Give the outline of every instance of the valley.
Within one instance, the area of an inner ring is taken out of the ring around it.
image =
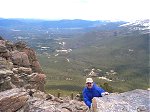
[[[46,91],[55,94],[59,92],[63,94],[70,94],[71,92],[80,93],[85,85],[85,81],[86,77],[93,77],[94,81],[99,85],[103,86],[111,92],[122,92],[131,90],[136,89],[145,89],[149,88],[149,38],[149,34],[148,29],[140,30],[134,27],[142,27],[139,25],[133,26],[119,27],[127,22],[107,22],[93,22],[95,23],[90,22],[83,27],[84,20],[75,26],[71,20],[73,26],[70,26],[66,23],[68,26],[64,28],[62,24],[59,24],[59,27],[53,23],[53,27],[42,21],[43,25],[39,25],[39,21],[34,21],[34,25],[30,25],[24,26],[26,24],[22,23],[20,27],[9,26],[9,27],[0,26],[1,28],[0,33],[2,37],[7,37],[7,39],[15,41],[24,41],[32,48],[37,52],[37,55],[43,70],[47,76]],[[105,86],[107,84],[109,88]]]

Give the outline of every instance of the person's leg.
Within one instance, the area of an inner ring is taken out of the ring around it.
[[[92,112],[96,112],[97,108],[96,98],[95,100],[93,97],[92,101],[92,105],[91,106]]]

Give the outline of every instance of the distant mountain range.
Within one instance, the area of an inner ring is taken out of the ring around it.
[[[46,20],[30,19],[8,19],[0,18],[0,27],[7,28],[18,28],[18,27],[22,29],[31,28],[29,27],[38,28],[82,28],[95,27],[103,25],[106,25],[111,23],[113,22],[107,21],[103,21],[99,20],[95,21],[85,20],[76,19],[72,20],[52,20],[54,21],[50,20]],[[120,24],[120,25],[125,23],[127,22],[121,21],[117,21],[119,22],[114,22],[112,23]]]
[[[128,22],[120,21],[116,22],[104,21],[100,20],[98,21],[82,20],[78,19],[72,20],[49,20],[31,19],[10,19],[0,18],[0,36],[4,37],[7,39],[11,39],[13,42],[14,38],[16,38],[21,37],[22,39],[26,37],[31,38],[53,38],[57,37],[62,38],[62,37],[65,38],[72,37],[69,35],[75,35],[73,34],[81,35],[84,33],[85,33],[94,28],[98,28],[100,30],[111,30],[118,29],[120,25],[127,23]]]
[[[64,20],[50,20],[32,19],[16,19],[18,18],[10,19],[0,18],[0,36],[4,37],[7,39],[15,40],[13,39],[16,38],[39,38],[62,38],[68,38],[72,37],[72,35],[76,36],[77,35],[83,35],[83,34],[93,30],[93,31],[97,29],[98,31],[102,31],[115,30],[122,28],[133,30],[144,30],[143,34],[149,32],[149,28],[147,24],[149,24],[149,20],[137,21],[133,23],[129,23],[124,21],[118,21],[114,22],[101,20],[94,21],[77,19],[71,20],[66,19]],[[130,30],[126,31],[129,32],[129,31]]]

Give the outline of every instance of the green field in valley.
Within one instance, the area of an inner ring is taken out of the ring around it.
[[[58,57],[54,55],[58,54],[55,52],[46,54],[38,54],[38,58],[44,71],[47,76],[46,91],[56,95],[59,91],[64,95],[72,93],[72,92],[77,93],[81,93],[83,88],[85,84],[85,80],[87,76],[92,69],[101,69],[100,76],[105,76],[110,79],[114,79],[111,81],[104,80],[102,79],[98,79],[98,77],[94,77],[94,81],[99,85],[104,85],[104,83],[108,83],[111,88],[112,92],[120,92],[127,91],[135,89],[145,89],[149,88],[149,64],[148,66],[149,60],[149,36],[144,34],[140,35],[134,35],[119,36],[113,37],[109,37],[101,38],[98,42],[95,37],[91,37],[96,40],[89,44],[88,36],[86,40],[78,38],[79,41],[73,40],[77,38],[65,40],[68,44],[73,43],[71,47],[76,45],[81,47],[73,48],[71,53],[59,53]],[[110,70],[114,70],[117,74],[108,76],[106,76],[106,72],[110,72]]]

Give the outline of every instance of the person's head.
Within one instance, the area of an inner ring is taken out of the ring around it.
[[[87,78],[86,81],[86,87],[88,88],[92,88],[93,86],[93,79],[91,78]]]

